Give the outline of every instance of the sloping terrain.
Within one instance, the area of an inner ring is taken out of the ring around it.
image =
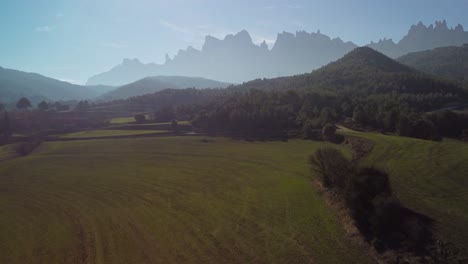
[[[348,241],[336,217],[311,183],[307,158],[316,148],[329,144],[309,141],[295,140],[287,142],[252,143],[221,138],[181,137],[114,140],[88,140],[84,141],[43,143],[32,155],[0,163],[0,226],[5,227],[0,229],[0,263],[245,263],[373,263],[359,249]]]
[[[458,81],[468,82],[468,43],[460,47],[444,47],[420,52],[410,53],[397,59],[399,62],[412,67],[423,72],[437,76]]]
[[[430,217],[435,220],[435,232],[438,237],[454,243],[461,248],[468,248],[468,228],[466,224],[468,220],[468,209],[466,205],[468,198],[468,150],[468,144],[460,141],[447,139],[441,142],[428,141],[410,138],[390,136],[375,133],[344,132],[348,134],[369,139],[375,144],[371,152],[364,160],[363,164],[371,165],[384,170],[389,173],[392,186],[394,191],[405,206]]]
[[[99,99],[108,100],[123,99],[131,97],[154,93],[165,89],[200,88],[198,89],[209,88],[226,88],[229,84],[203,78],[178,76],[157,76],[155,77],[147,77],[132,83],[124,85],[102,95]]]
[[[0,103],[15,103],[22,97],[28,97],[34,104],[43,100],[50,100],[54,101],[65,100],[73,100],[90,99],[99,95],[105,91],[113,88],[105,86],[81,86],[57,80],[34,73],[29,73],[15,70],[7,69],[0,67]]]

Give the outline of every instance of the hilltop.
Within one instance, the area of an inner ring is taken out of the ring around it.
[[[132,83],[124,85],[103,95],[98,99],[108,100],[123,99],[135,96],[138,96],[152,93],[166,89],[199,88],[197,89],[212,88],[226,88],[229,84],[208,79],[197,77],[171,76],[156,76],[154,77],[147,77]]]
[[[96,86],[85,86],[77,85],[66,82],[43,76],[38,74],[19,71],[0,67],[0,103],[5,103],[10,104],[14,103],[22,97],[28,97],[34,104],[43,100],[49,101],[72,100],[91,99],[113,88],[112,87],[100,85]]]

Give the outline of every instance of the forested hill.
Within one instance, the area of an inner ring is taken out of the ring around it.
[[[466,44],[461,47],[443,47],[425,51],[410,53],[397,59],[400,62],[415,68],[421,71],[441,77],[458,81],[468,82],[468,44]]]
[[[402,64],[368,47],[359,47],[347,54],[342,58],[308,74],[296,75],[296,76],[271,79],[258,79],[238,86],[239,89],[261,89],[286,90],[291,89],[296,90],[317,91],[321,91],[341,93],[352,93],[354,97],[362,94],[367,96],[371,95],[392,93],[423,94],[453,94],[460,95],[464,94],[463,90],[453,83],[439,79]]]
[[[129,97],[142,95],[152,93],[166,89],[173,88],[171,89],[194,88],[202,89],[209,88],[223,88],[228,86],[230,84],[204,78],[196,77],[174,76],[155,76],[153,77],[147,77],[132,83],[118,87],[118,88],[101,96],[100,99],[107,100],[113,100],[129,98]]]
[[[360,47],[350,52],[342,58],[323,67],[311,73],[293,76],[270,79],[259,79],[224,89],[212,89],[196,91],[197,97],[196,103],[199,104],[209,100],[213,100],[218,96],[234,96],[252,89],[256,90],[282,92],[291,90],[301,93],[318,93],[339,98],[344,98],[348,101],[362,101],[369,97],[382,99],[384,97],[388,97],[395,102],[404,103],[398,108],[406,108],[411,101],[411,108],[417,111],[428,111],[443,107],[448,104],[466,101],[467,92],[454,83],[418,71],[408,66],[401,64],[386,56],[368,47]],[[134,106],[141,102],[146,107],[154,102],[153,107],[157,108],[163,105],[171,105],[190,104],[190,100],[193,90],[189,89],[176,92],[171,90],[154,93],[125,100],[119,100],[118,104],[130,104]],[[167,98],[167,94],[178,95]],[[177,97],[185,98],[182,102]],[[112,105],[111,101],[105,105]]]

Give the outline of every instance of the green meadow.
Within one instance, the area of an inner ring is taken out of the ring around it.
[[[146,134],[165,133],[169,131],[161,130],[122,130],[114,129],[116,130],[108,129],[104,129],[102,130],[94,130],[82,131],[73,133],[63,134],[58,137],[63,138],[81,138],[104,137],[123,136],[136,135],[144,135]]]
[[[345,131],[344,134],[367,138],[373,141],[375,145],[369,156],[364,160],[363,164],[377,167],[389,173],[393,189],[404,205],[433,219],[435,224],[434,229],[437,236],[447,241],[453,242],[460,246],[468,249],[468,209],[467,205],[468,199],[468,144],[460,141],[445,139],[441,142],[428,141],[411,138],[384,135],[375,133],[364,133]]]
[[[344,231],[332,209],[328,207],[312,183],[307,157],[318,148],[329,144],[314,141],[292,140],[288,142],[245,142],[222,138],[182,137],[160,137],[114,140],[90,140],[44,143],[30,155],[0,163],[0,253],[0,263],[308,263],[372,263],[362,251],[347,240]]]

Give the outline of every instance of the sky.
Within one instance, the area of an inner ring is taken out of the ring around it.
[[[277,34],[284,31],[293,32],[300,30],[315,32],[319,30],[324,34],[362,45],[386,37],[398,41],[406,34],[410,26],[421,21],[427,25],[446,18],[449,28],[460,23],[468,29],[468,0],[261,0],[0,0],[0,67],[38,73],[51,77],[83,85],[90,76],[109,70],[121,62],[123,58],[136,58],[145,63],[163,63],[166,54],[172,57],[180,50],[190,46],[201,48],[206,34],[221,38],[228,34],[236,33],[244,29],[250,33],[254,42],[259,43],[265,40],[270,46],[274,44]]]

